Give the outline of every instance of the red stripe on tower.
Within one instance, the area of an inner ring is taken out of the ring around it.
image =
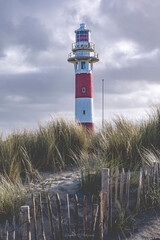
[[[76,85],[75,90],[76,90],[75,95],[76,98],[86,97],[91,98],[93,97],[93,93],[92,80],[92,74],[80,73],[82,74],[76,74],[75,80],[76,78],[75,87]]]
[[[79,122],[88,129],[93,130],[94,130],[93,111],[93,96],[92,75],[93,63],[99,61],[98,56],[99,55],[95,53],[94,48],[95,50],[95,46],[90,40],[90,30],[86,29],[86,25],[84,24],[80,24],[80,28],[75,31],[76,37],[76,42],[72,44],[72,52],[69,54],[68,59],[69,62],[74,63],[75,71],[75,118],[77,122]]]

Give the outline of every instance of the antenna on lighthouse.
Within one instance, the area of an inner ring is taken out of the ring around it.
[[[104,128],[104,79],[102,79],[102,128]]]

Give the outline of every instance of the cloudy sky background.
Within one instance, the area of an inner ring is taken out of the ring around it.
[[[155,105],[160,103],[160,0],[140,0],[65,0],[0,0],[0,129],[4,132],[16,128],[29,128],[37,126],[37,122],[45,122],[52,117],[63,116],[69,119],[74,119],[74,72],[73,65],[67,62],[68,55],[71,50],[71,43],[75,41],[74,36],[74,30],[78,28],[80,23],[85,22],[88,28],[92,30],[92,40],[96,45],[96,50],[99,54],[100,61],[94,65],[93,78],[95,120],[97,127],[101,121],[101,79],[105,78],[105,119],[111,119],[116,114],[122,114],[130,119],[135,119],[144,118],[144,113],[148,107]]]

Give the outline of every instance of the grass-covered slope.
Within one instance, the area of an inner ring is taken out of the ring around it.
[[[117,118],[112,124],[106,123],[103,129],[96,131],[95,134],[87,134],[82,127],[75,123],[62,120],[53,120],[45,126],[40,125],[38,129],[34,131],[29,131],[25,130],[21,132],[14,132],[11,134],[4,140],[0,136],[0,173],[9,175],[12,179],[25,172],[33,174],[33,169],[44,170],[50,170],[55,171],[66,168],[68,166],[75,164],[75,160],[80,164],[87,164],[91,163],[92,167],[97,164],[100,167],[117,165],[131,170],[142,165],[142,158],[141,154],[144,149],[160,149],[160,109],[156,108],[149,116],[148,119],[138,124],[134,124],[122,118]]]
[[[79,125],[72,123],[68,123],[62,120],[50,122],[47,126],[40,126],[36,131],[30,132],[26,131],[20,132],[15,132],[10,135],[3,141],[1,136],[0,143],[0,172],[8,175],[12,178],[24,173],[32,173],[33,168],[40,170],[49,170],[56,171],[64,168],[69,165],[74,165],[73,158],[74,154],[80,158],[81,152],[87,151],[88,147],[88,143],[87,138],[85,133]]]

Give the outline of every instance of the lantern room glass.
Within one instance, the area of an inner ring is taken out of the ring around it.
[[[76,34],[76,42],[84,41],[88,42],[88,31],[77,31]]]

